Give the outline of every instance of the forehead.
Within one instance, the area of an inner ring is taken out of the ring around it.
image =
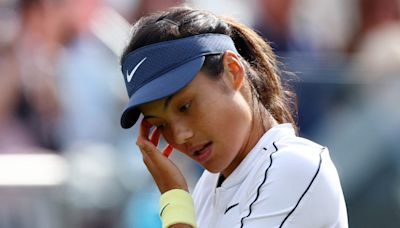
[[[199,72],[191,82],[185,87],[176,93],[167,97],[157,100],[141,105],[138,107],[141,112],[145,114],[146,112],[160,109],[164,109],[166,105],[177,98],[181,97],[193,91],[197,86],[200,83],[198,79],[202,73]]]
[[[145,115],[148,113],[154,113],[152,112],[162,111],[166,100],[168,98],[164,98],[151,102],[143,104],[138,107],[141,113]]]
[[[171,96],[167,97],[154,101],[141,105],[137,108],[144,114],[155,111],[162,111],[166,108],[165,106],[170,104],[179,99],[197,95],[201,93],[211,93],[210,89],[214,83],[205,73],[200,71],[190,83],[185,87],[181,90]]]

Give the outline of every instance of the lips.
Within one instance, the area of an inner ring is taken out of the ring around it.
[[[212,148],[212,142],[210,142],[203,145],[192,148],[191,149],[190,151],[192,155],[193,155],[195,160],[201,163],[207,160],[211,154]]]

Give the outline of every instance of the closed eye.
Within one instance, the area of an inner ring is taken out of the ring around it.
[[[151,125],[158,129],[161,129],[165,127],[165,123],[161,123],[163,122],[156,120],[158,121],[151,120],[149,121],[148,121]],[[145,116],[144,119],[147,119],[154,118],[156,117],[149,116]]]
[[[165,124],[158,124],[160,125],[155,125],[156,128],[160,130],[164,128]]]
[[[183,113],[186,112],[187,112],[191,105],[191,102],[188,102],[183,105],[179,107],[179,111]]]

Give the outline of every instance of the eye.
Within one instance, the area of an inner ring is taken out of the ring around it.
[[[156,128],[160,130],[164,128],[165,126],[165,124],[160,124],[158,125],[154,125]]]
[[[186,112],[187,112],[191,105],[191,102],[186,102],[186,103],[179,107],[179,111],[183,113]]]
[[[165,123],[162,122],[157,120],[158,121],[149,120],[149,123],[154,127],[158,129],[161,129],[165,127]]]

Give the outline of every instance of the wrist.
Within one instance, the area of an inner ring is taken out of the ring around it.
[[[191,196],[187,191],[180,189],[172,189],[162,194],[160,198],[160,217],[162,221],[163,226],[161,227],[166,228],[175,224],[186,224],[191,226],[195,228],[196,226],[194,205],[193,200]]]

